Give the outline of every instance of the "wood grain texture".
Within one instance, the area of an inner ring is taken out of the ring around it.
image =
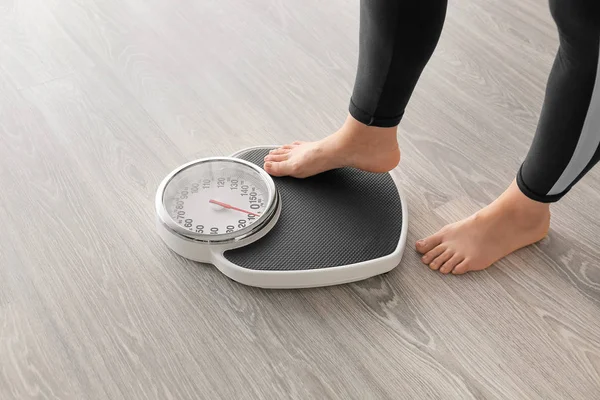
[[[452,0],[439,46],[423,74],[402,123],[399,138],[403,151],[403,172],[410,211],[409,246],[399,267],[385,275],[350,285],[298,291],[267,291],[238,285],[209,266],[189,262],[169,252],[153,231],[153,197],[159,181],[173,168],[196,157],[227,154],[246,146],[321,138],[337,128],[346,115],[357,62],[358,0],[176,0],[0,0],[0,187],[0,399],[595,399],[600,397],[600,222],[598,213],[600,170],[592,170],[554,210],[550,237],[507,258],[486,271],[459,277],[443,276],[424,267],[411,247],[415,240],[473,212],[499,195],[512,179],[532,140],[558,38],[545,3],[510,0]]]

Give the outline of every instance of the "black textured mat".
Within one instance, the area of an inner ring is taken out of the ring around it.
[[[276,225],[265,237],[245,247],[228,251],[223,255],[231,262],[245,268],[257,270],[295,270],[318,269],[351,264],[382,257],[394,252],[399,242],[402,224],[402,212],[400,196],[390,175],[370,173],[350,168],[344,168],[323,173],[307,179],[298,179],[286,177],[274,179],[282,200],[282,212]],[[270,149],[252,149],[239,157],[262,167],[264,158]]]

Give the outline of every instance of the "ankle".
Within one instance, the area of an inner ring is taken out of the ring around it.
[[[531,199],[523,194],[514,181],[509,187],[497,200],[492,203],[489,211],[492,211],[503,219],[507,219],[511,220],[513,224],[521,227],[524,229],[535,229],[539,228],[543,230],[547,230],[550,223],[550,205],[546,203],[542,203]]]
[[[519,188],[515,180],[513,181],[505,193],[509,204],[514,208],[515,212],[533,216],[542,216],[549,215],[550,211],[550,203],[543,203],[532,199],[526,196]]]
[[[548,205],[544,204],[536,204],[516,203],[509,204],[503,204],[503,218],[508,219],[514,224],[523,228],[524,229],[529,229],[527,228],[535,229],[539,227],[546,227],[550,221],[550,210]]]
[[[357,138],[365,138],[365,135],[372,135],[370,139],[387,139],[396,141],[397,126],[391,127],[385,127],[369,126],[360,122],[349,115],[339,131],[347,136]]]

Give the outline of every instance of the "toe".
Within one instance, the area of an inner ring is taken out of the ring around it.
[[[274,155],[283,154],[289,153],[290,149],[286,148],[276,148],[278,149],[274,149],[269,152],[270,155]]]
[[[285,176],[289,176],[297,173],[297,168],[296,163],[289,160],[278,162],[269,161],[265,162],[264,167],[265,171],[271,175],[276,177]]]
[[[289,154],[285,153],[286,154],[271,154],[266,156],[264,160],[264,161],[268,161],[279,162],[287,160],[289,158]]]
[[[428,265],[436,258],[440,255],[446,250],[446,246],[441,245],[434,248],[428,252],[421,258],[422,262]]]
[[[449,249],[446,249],[443,253],[434,259],[429,265],[431,269],[436,270],[437,270],[447,261],[454,255],[453,251]]]
[[[421,240],[417,241],[416,246],[417,252],[418,250],[421,254],[425,254],[433,249],[441,243],[441,236],[438,232],[438,234],[433,235]]]
[[[306,142],[300,141],[296,141],[292,143],[292,145],[296,146],[298,145],[300,145]]]
[[[452,271],[453,274],[457,274],[458,275],[463,274],[469,271],[470,269],[470,262],[466,259],[456,265]]]
[[[441,266],[440,271],[441,273],[446,274],[450,273],[454,268],[458,264],[463,261],[464,257],[460,256],[460,255],[455,253],[454,255]]]
[[[280,163],[267,161],[266,163],[265,161],[264,167],[265,171],[271,175],[276,176],[282,176],[286,174],[283,172],[285,169],[284,163]]]

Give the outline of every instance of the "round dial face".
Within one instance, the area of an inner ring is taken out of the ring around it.
[[[253,225],[258,223],[269,209],[274,197],[274,188],[270,184],[268,175],[245,163],[234,160],[210,159],[185,168],[173,176],[164,189],[163,204],[166,212],[179,228],[196,236],[204,235],[219,237],[223,235],[230,236],[247,231]]]

